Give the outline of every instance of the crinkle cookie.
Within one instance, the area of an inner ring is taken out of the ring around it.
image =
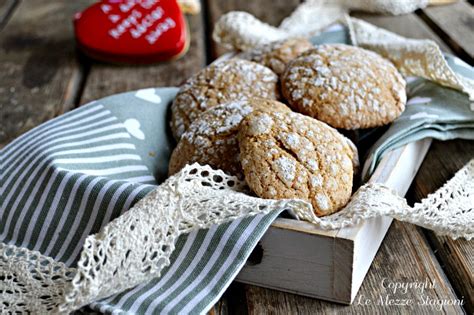
[[[266,113],[255,111],[247,116],[241,124],[239,135],[240,156],[245,178],[249,186],[259,197],[274,199],[296,198],[305,200],[311,203],[317,216],[324,216],[340,210],[348,201],[352,193],[353,171],[353,164],[352,160],[354,153],[346,138],[333,128],[322,122],[301,114],[292,112],[286,113]]]
[[[274,42],[260,46],[238,54],[234,57],[238,58],[253,61],[268,67],[273,70],[276,74],[281,75],[289,62],[304,52],[315,47],[308,40],[303,38],[293,38]]]
[[[176,173],[186,165],[196,162],[202,165],[210,165],[211,167],[221,169],[227,173],[232,175],[236,175],[243,178],[242,170],[239,159],[239,149],[237,137],[238,132],[241,121],[250,113],[256,110],[265,111],[291,111],[288,107],[282,103],[272,100],[257,98],[253,98],[248,100],[231,102],[211,108],[203,113],[194,121],[183,135],[171,156],[169,166],[169,175]]]
[[[200,113],[217,105],[236,100],[243,100],[253,97],[259,97],[271,99],[275,99],[279,98],[278,76],[268,68],[259,64],[245,60],[237,59],[232,59],[213,64],[205,68],[189,79],[185,83],[180,89],[172,105],[171,127],[174,136],[178,140],[192,122],[198,117]]]
[[[283,94],[293,109],[299,112],[321,120],[336,128],[351,129],[367,128],[379,126],[392,122],[404,111],[406,100],[405,81],[394,66],[387,60],[375,53],[361,48],[340,44],[326,44],[305,52],[297,58],[290,62],[281,79]]]

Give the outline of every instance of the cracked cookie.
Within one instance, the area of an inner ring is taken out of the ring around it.
[[[252,98],[248,100],[231,102],[211,108],[203,113],[191,124],[186,132],[182,136],[177,146],[171,156],[169,166],[169,175],[175,174],[187,164],[191,164],[196,162],[202,165],[209,165],[214,168],[222,169],[226,173],[243,178],[242,170],[239,159],[239,150],[237,136],[239,128],[241,122],[247,115],[256,110],[263,111],[291,111],[288,107],[282,103],[272,100],[257,98]]]
[[[240,53],[235,56],[237,58],[248,60],[264,65],[274,71],[277,75],[281,75],[289,62],[304,52],[315,47],[308,40],[304,38],[292,38],[286,40],[269,43]]]
[[[179,91],[171,107],[171,127],[174,137],[178,140],[188,127],[202,112],[213,107],[230,101],[243,100],[253,97],[259,97],[271,99],[278,99],[279,95],[278,76],[268,68],[257,63],[245,60],[237,59],[231,59],[213,64],[202,70],[186,81]]]
[[[238,137],[240,150],[240,160],[247,183],[258,197],[273,199],[291,199],[295,198],[305,200],[311,203],[317,216],[324,216],[340,210],[348,201],[352,192],[354,148],[349,145],[349,140],[333,128],[322,122],[301,114],[292,112],[285,113],[256,111],[251,113],[242,121]]]
[[[405,81],[395,67],[387,60],[375,53],[361,48],[340,44],[319,45],[314,49],[305,52],[289,63],[287,68],[282,77],[282,91],[290,106],[296,111],[323,121],[336,128],[351,129],[369,128],[384,125],[393,121],[404,111],[406,102]]]

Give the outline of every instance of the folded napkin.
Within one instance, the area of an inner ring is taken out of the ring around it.
[[[249,197],[230,188],[238,184],[236,179],[229,179],[219,172],[215,181],[227,180],[229,190],[224,194],[217,189],[206,192],[229,203],[231,195],[242,202],[241,208],[250,205],[245,217],[237,218],[230,213],[194,226],[184,220],[177,230],[173,230],[174,219],[161,214],[172,205],[182,205],[193,200],[179,190],[184,186],[166,182],[158,190],[156,185],[166,178],[168,159],[173,142],[168,130],[167,115],[168,106],[177,92],[176,88],[152,88],[107,97],[60,116],[26,133],[1,150],[0,274],[4,279],[0,284],[0,311],[29,311],[35,313],[49,313],[72,310],[89,303],[91,308],[99,312],[162,313],[199,313],[208,311],[222,294],[241,268],[254,247],[274,219],[285,209],[290,209],[327,228],[342,226],[309,216],[307,204],[296,201],[282,203]],[[393,126],[400,124],[415,132],[408,136],[413,139],[432,134],[418,122],[438,113],[419,107],[428,114],[413,118],[416,106],[426,106],[422,101],[409,105],[414,111],[407,119],[402,117]],[[370,186],[358,195],[372,195],[374,200],[386,196],[400,207],[377,213],[406,216],[395,211],[405,207],[403,200],[378,187],[370,190]],[[452,132],[472,131],[471,121],[461,122],[453,111],[440,127]],[[436,86],[416,81],[411,86],[413,95],[435,99]],[[348,37],[346,30],[337,30],[315,38],[313,42],[346,41]],[[133,205],[149,199],[158,191],[167,192],[157,205],[133,210]],[[445,102],[458,100],[461,105],[466,95],[447,89],[439,95]],[[397,145],[396,136],[390,136],[379,144],[384,150],[373,154],[378,157]],[[338,215],[346,226],[363,218],[359,212],[349,217],[343,213]],[[170,226],[168,232],[154,236],[154,220]],[[458,182],[468,183],[473,169],[472,164]],[[204,176],[215,175],[212,170],[197,168]],[[176,218],[186,219],[186,212],[176,211]],[[127,235],[131,248],[120,247]],[[146,239],[147,235],[156,237],[157,244]],[[210,226],[208,222],[223,223]],[[116,270],[108,265],[119,266]],[[377,157],[370,160],[376,164]]]
[[[84,304],[84,297],[95,297],[94,302],[101,296],[98,292],[106,287],[103,281],[99,288],[89,287],[77,296],[71,289],[71,282],[77,274],[78,263],[87,237],[106,228],[107,224],[123,214],[135,204],[156,189],[157,180],[161,183],[167,176],[167,168],[170,152],[174,143],[168,127],[167,111],[177,92],[177,88],[152,88],[111,96],[88,104],[45,123],[21,136],[1,150],[0,227],[0,275],[3,279],[0,285],[0,313],[15,310],[40,314],[71,311]],[[173,249],[169,267],[162,271],[161,276],[131,290],[90,305],[92,309],[102,312],[123,311],[138,313],[154,313],[205,312],[211,308],[242,267],[252,250],[280,211],[244,218],[238,218],[231,222],[206,229],[195,230],[178,238]],[[128,288],[134,279],[130,279],[121,286]],[[155,260],[157,253],[150,252],[148,258]],[[114,288],[109,288],[107,296],[114,292]],[[72,301],[66,308],[60,305]]]
[[[465,94],[455,90],[435,84],[424,79],[408,78],[407,94],[408,98],[406,109],[402,114],[378,140],[370,150],[363,171],[363,178],[367,179],[385,154],[408,143],[427,138],[432,138],[440,140],[447,140],[456,138],[474,140],[474,104]],[[474,68],[470,66],[458,58],[447,54],[446,59],[449,65],[455,72],[464,77],[474,80]]]

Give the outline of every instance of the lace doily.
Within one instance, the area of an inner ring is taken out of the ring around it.
[[[469,95],[470,100],[474,102],[474,81],[457,74],[449,67],[438,45],[433,40],[425,40],[409,39],[357,19],[349,17],[346,13],[349,8],[362,8],[370,11],[370,7],[377,11],[397,12],[396,8],[401,8],[401,12],[424,5],[426,1],[408,3],[408,1],[341,1],[309,1],[302,4],[287,18],[283,21],[278,28],[262,22],[249,13],[235,11],[225,14],[216,22],[213,35],[214,40],[229,49],[238,50],[245,50],[271,42],[293,37],[310,37],[320,33],[325,28],[337,22],[343,23],[348,26],[353,44],[372,50],[391,60],[401,73],[408,76],[418,76],[445,86],[459,90]]]
[[[222,15],[215,25],[213,39],[229,49],[244,50],[274,41],[296,36],[300,37],[303,36],[310,37],[319,33],[326,27],[344,18],[348,11],[352,9],[363,11],[397,15],[412,12],[417,9],[425,7],[428,3],[428,0],[399,0],[395,1],[377,0],[309,0],[299,5],[291,15],[282,21],[279,27],[272,26],[262,22],[249,13],[238,11],[233,11]]]
[[[381,184],[370,183],[361,187],[344,209],[333,215],[321,218],[315,216],[309,203],[298,200],[265,200],[248,195],[245,183],[220,171],[196,164],[187,166],[137,203],[133,208],[109,224],[98,234],[89,236],[85,243],[77,269],[70,268],[38,253],[0,243],[0,287],[1,311],[44,313],[63,313],[70,312],[92,302],[125,290],[159,276],[164,267],[170,264],[170,257],[177,237],[196,229],[208,228],[214,224],[221,224],[236,218],[270,212],[287,210],[300,219],[312,222],[323,229],[334,229],[354,225],[365,219],[386,215],[431,229],[440,234],[471,239],[474,235],[474,202],[474,159],[439,190],[412,208],[407,205],[406,201]]]

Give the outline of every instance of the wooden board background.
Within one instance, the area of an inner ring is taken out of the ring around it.
[[[297,6],[298,0],[262,0],[258,1],[218,0],[204,0],[202,14],[188,18],[193,40],[188,55],[175,62],[139,67],[111,65],[93,62],[76,54],[72,32],[72,14],[90,5],[92,0],[65,1],[61,0],[0,0],[0,146],[5,145],[20,134],[53,117],[94,99],[131,89],[178,84],[222,53],[222,49],[213,44],[210,38],[213,23],[222,14],[231,10],[245,10],[269,23],[277,24]],[[473,289],[474,259],[474,246],[472,241],[450,240],[409,224],[394,222],[357,296],[375,300],[388,292],[382,286],[383,279],[406,282],[436,281],[436,287],[425,291],[426,296],[435,299],[464,299],[466,305],[443,307],[442,313],[474,313]],[[472,4],[462,1],[452,5],[424,9],[411,14],[397,17],[357,14],[358,17],[406,36],[417,38],[431,38],[438,42],[443,50],[453,52],[472,65],[474,54],[473,27],[474,16]],[[385,313],[402,312],[432,314],[434,308],[423,306],[402,307],[373,305],[360,305],[344,306],[243,284],[233,284],[211,312],[220,314],[239,313],[307,314],[321,312],[330,314],[349,313]],[[408,194],[413,203],[439,187],[470,159],[474,157],[474,146],[472,142],[458,140],[443,142],[435,141]],[[404,294],[399,294],[395,297],[419,300],[421,296],[414,290],[409,290]]]

